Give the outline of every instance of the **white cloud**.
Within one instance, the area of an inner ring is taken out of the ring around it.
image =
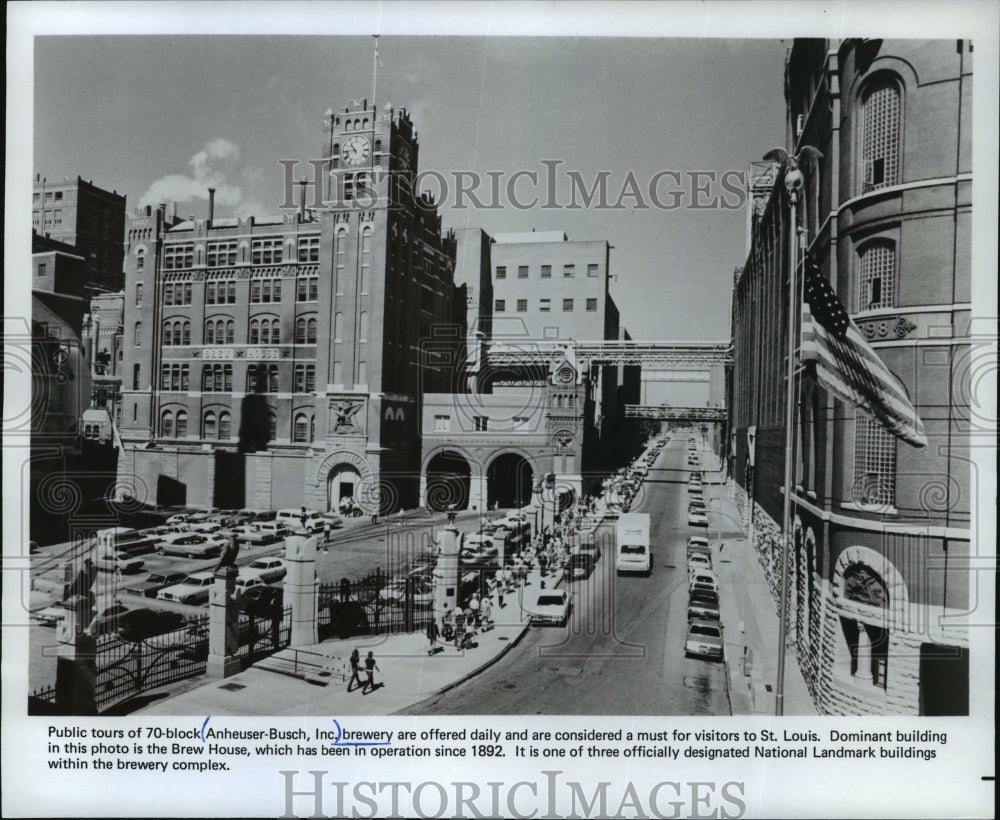
[[[261,202],[246,195],[239,182],[246,174],[240,167],[241,153],[240,146],[221,137],[209,142],[189,160],[189,172],[185,174],[170,174],[154,181],[140,199],[140,206],[171,202],[181,204],[208,200],[208,188],[215,188],[217,213],[223,211],[239,216],[262,213],[263,209]],[[247,178],[253,179],[252,172]]]

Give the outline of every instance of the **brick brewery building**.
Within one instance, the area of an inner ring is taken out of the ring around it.
[[[122,481],[133,481],[135,497],[157,503],[211,503],[225,507],[277,508],[300,505],[327,510],[348,495],[382,510],[417,504],[420,459],[417,398],[420,390],[443,390],[448,374],[420,355],[420,342],[435,325],[451,324],[455,240],[443,234],[435,205],[426,197],[410,197],[406,182],[415,169],[419,144],[406,110],[378,110],[364,102],[325,116],[323,130],[324,207],[265,218],[213,219],[211,199],[207,218],[170,219],[165,206],[136,213],[127,222],[125,334],[121,436],[125,449],[120,468]]]
[[[816,146],[824,157],[807,170],[800,206],[807,250],[875,351],[902,383],[925,426],[929,445],[920,450],[892,437],[872,417],[826,392],[806,370],[799,394],[793,507],[794,545],[790,568],[788,637],[817,708],[828,714],[967,714],[969,671],[967,612],[976,600],[969,588],[970,514],[969,412],[961,385],[970,354],[971,148],[971,43],[960,41],[801,40],[792,45],[786,64],[786,95],[790,146]],[[787,196],[779,178],[771,194],[754,203],[750,253],[733,289],[734,362],[730,401],[738,498],[745,503],[748,487],[755,499],[754,542],[776,595],[780,582],[782,500],[784,467],[784,372],[789,216]],[[750,470],[746,432],[756,425],[756,463]]]
[[[122,265],[126,198],[113,191],[109,192],[79,177],[53,181],[36,174],[33,184],[32,215],[33,233],[73,246],[76,252],[83,260],[83,285],[89,293],[121,290],[123,283]]]

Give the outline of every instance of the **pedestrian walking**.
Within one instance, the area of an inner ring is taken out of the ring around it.
[[[438,639],[440,632],[436,622],[433,618],[428,622],[427,633],[429,644],[428,655],[432,656],[438,652]]]
[[[373,691],[376,687],[374,681],[374,670],[381,671],[374,658],[372,651],[369,651],[365,660],[365,667],[367,678],[362,688],[362,693],[366,695],[368,691]]]
[[[474,593],[469,602],[469,609],[471,613],[472,621],[473,625],[478,629],[481,625],[481,604],[478,592]]]
[[[348,683],[347,691],[352,691],[355,681],[359,687],[363,687],[363,682],[360,677],[360,657],[358,649],[354,648],[350,657],[350,662],[352,673],[352,675]]]
[[[330,542],[331,534],[331,525],[328,523],[324,525],[323,535],[324,539],[324,545]]]
[[[481,601],[480,610],[480,617],[484,630],[492,629],[492,603],[490,597],[486,597]]]
[[[506,590],[506,583],[504,570],[497,570],[494,580],[495,584],[495,589],[498,601],[498,605],[500,608],[504,608],[504,597]]]
[[[454,641],[456,649],[462,649],[465,643],[466,623],[465,613],[457,609],[454,617],[455,625]]]

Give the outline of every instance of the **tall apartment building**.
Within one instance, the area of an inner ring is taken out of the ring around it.
[[[825,714],[966,714],[968,710],[969,633],[966,615],[976,596],[969,588],[970,512],[969,410],[961,384],[968,376],[971,309],[971,44],[965,41],[797,40],[788,52],[785,83],[790,154],[810,145],[822,151],[822,160],[803,167],[806,183],[798,202],[806,256],[816,264],[872,347],[904,387],[926,429],[929,446],[920,450],[894,438],[872,417],[826,391],[807,367],[796,399],[796,449],[792,509],[794,531],[787,629],[793,650],[816,705]],[[784,492],[785,372],[790,212],[782,177],[777,179],[769,197],[760,192],[752,207],[751,250],[733,288],[734,352],[730,401],[738,500],[752,499],[755,546],[776,595],[780,586],[782,501]],[[756,427],[755,463],[750,469],[747,431]]]
[[[376,510],[417,504],[420,460],[418,394],[423,390],[442,390],[448,379],[447,356],[427,344],[439,327],[452,327],[455,239],[444,233],[434,201],[410,191],[420,145],[406,110],[376,109],[365,101],[324,116],[321,171],[306,209],[306,188],[298,210],[274,217],[215,219],[211,203],[207,217],[169,220],[165,207],[140,210],[127,225],[125,323],[121,434],[125,449],[120,470],[122,483],[131,479],[135,496],[160,504],[200,502],[232,507],[331,509],[348,495]]]
[[[92,293],[122,290],[124,279],[122,266],[124,249],[126,198],[114,191],[109,192],[78,176],[74,179],[49,180],[36,173],[33,185],[32,214],[32,228],[34,233],[74,246],[77,254],[84,259],[84,287]]]

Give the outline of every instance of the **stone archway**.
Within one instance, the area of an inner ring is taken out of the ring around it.
[[[425,504],[428,509],[439,511],[445,511],[452,507],[457,510],[466,510],[469,505],[472,469],[467,458],[457,451],[445,449],[434,455],[428,462],[425,470],[426,482]]]
[[[327,476],[327,509],[339,513],[342,504],[347,497],[357,502],[362,484],[362,475],[355,466],[345,462],[341,462],[334,465],[330,470]]]
[[[509,451],[500,454],[489,464],[487,471],[487,503],[489,509],[523,507],[531,503],[533,490],[533,470],[527,458],[519,453]]]

